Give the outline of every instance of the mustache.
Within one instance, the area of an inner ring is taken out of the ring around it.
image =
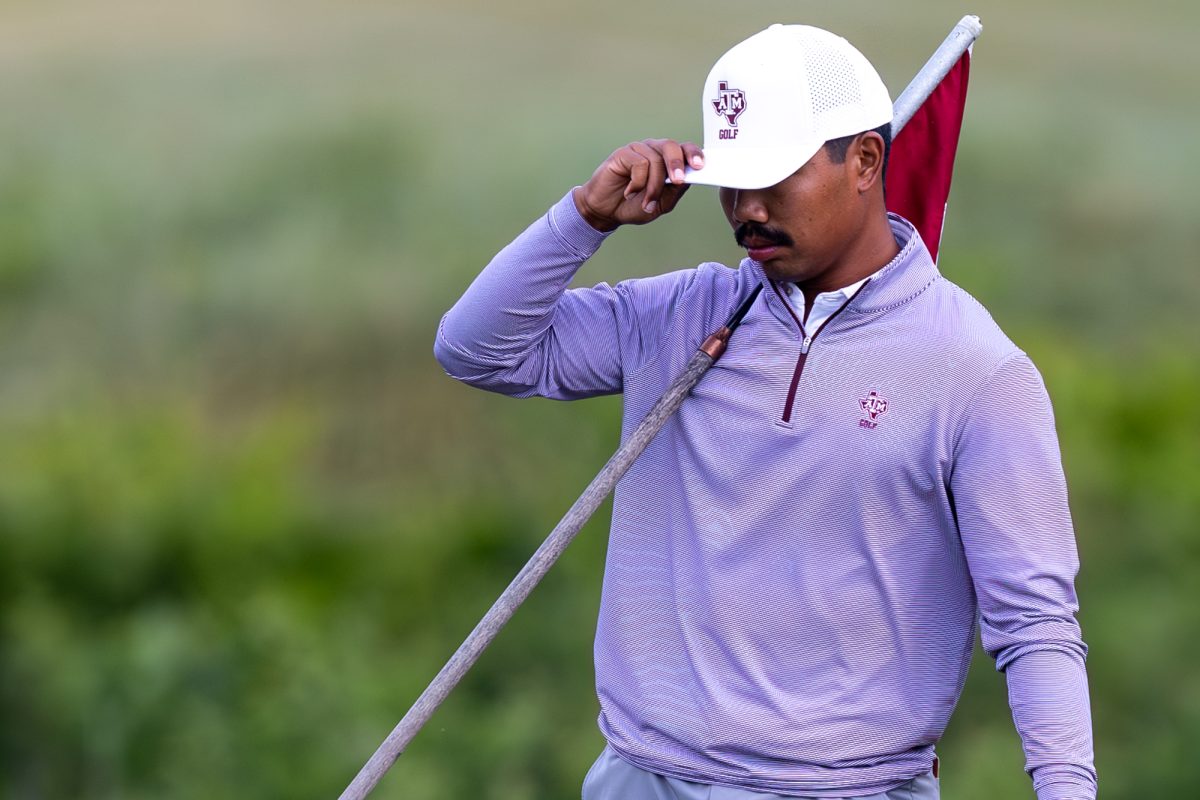
[[[735,230],[735,238],[738,245],[743,248],[747,239],[753,239],[774,246],[790,246],[794,244],[793,240],[785,232],[753,222],[747,222],[739,225]]]

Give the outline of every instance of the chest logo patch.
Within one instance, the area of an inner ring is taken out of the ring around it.
[[[864,416],[859,421],[859,426],[868,429],[873,429],[877,427],[879,418],[887,412],[889,405],[888,400],[873,390],[866,397],[860,398],[859,403]]]
[[[715,111],[718,115],[723,117],[730,127],[736,129],[738,117],[743,113],[746,107],[746,99],[745,94],[742,90],[729,87],[728,81],[718,81],[717,97],[711,101]],[[735,138],[731,136],[723,136],[720,138]]]

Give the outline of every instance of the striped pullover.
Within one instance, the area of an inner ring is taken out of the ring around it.
[[[1010,703],[1038,800],[1095,797],[1084,644],[1075,617],[1077,556],[1051,406],[1037,370],[971,296],[939,275],[915,229],[899,216],[890,220],[901,251],[817,331],[806,332],[778,287],[748,258],[735,269],[713,263],[653,277],[567,290],[569,282],[605,238],[580,217],[569,194],[495,257],[440,323],[434,352],[449,376],[514,397],[572,399],[623,392],[623,435],[628,435],[703,341],[758,284],[766,285],[724,354],[619,484],[616,491],[594,652],[601,729],[615,752],[638,767],[669,777],[787,795],[842,797],[884,792],[926,771],[961,691],[978,625],[984,648],[1007,678]]]

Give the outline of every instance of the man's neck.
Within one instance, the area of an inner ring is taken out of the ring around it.
[[[796,284],[805,297],[806,310],[811,309],[816,297],[823,292],[835,291],[852,285],[874,274],[894,259],[901,249],[894,236],[887,213],[873,214],[867,230],[850,244],[837,267],[827,272],[819,283],[809,284]]]

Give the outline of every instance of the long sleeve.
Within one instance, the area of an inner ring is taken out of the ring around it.
[[[599,247],[607,234],[596,231],[579,215],[570,193],[496,255],[440,322],[434,349],[436,358],[450,376],[484,389],[518,397],[537,395],[558,399],[573,399],[622,391],[624,375],[652,354],[680,292],[686,291],[695,269],[589,288],[566,289],[574,274]]]
[[[1010,704],[1039,800],[1090,800],[1096,793],[1084,644],[1075,616],[1078,606],[1074,586],[1078,560],[1052,411],[1041,377],[1024,353],[1006,359],[971,400],[958,440],[950,485],[962,540],[978,599],[983,646],[1007,678]]]

